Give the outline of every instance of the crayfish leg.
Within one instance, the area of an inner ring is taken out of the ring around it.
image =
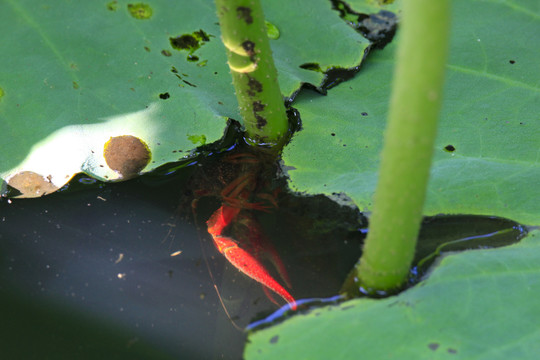
[[[220,236],[223,232],[223,231],[239,213],[241,209],[223,205],[215,211],[207,222],[208,232],[213,236]]]

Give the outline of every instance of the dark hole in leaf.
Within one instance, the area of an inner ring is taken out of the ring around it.
[[[440,345],[441,344],[435,343],[429,343],[428,346],[429,349],[434,351],[438,349]]]
[[[446,151],[449,152],[453,152],[457,149],[452,145],[450,144],[444,147],[445,152]]]
[[[206,42],[210,41],[210,36],[201,29],[197,31],[196,31],[193,33],[196,38],[204,42]]]
[[[197,87],[197,86],[187,81],[182,79],[183,82],[188,85],[192,87]]]
[[[509,60],[510,65],[511,64],[515,64],[515,60]]]
[[[337,67],[333,67],[329,69],[325,72],[325,77],[321,85],[318,90],[322,93],[326,95],[326,90],[330,89],[336,86],[341,83],[346,81],[354,77],[354,75],[358,72],[360,67],[358,66],[348,69],[346,69]]]
[[[180,36],[173,38],[172,37],[169,39],[172,47],[175,49],[180,50],[191,50],[199,47],[199,42],[195,37],[195,36],[189,34],[185,34]]]
[[[208,34],[201,29],[190,34],[185,34],[175,37],[170,37],[169,40],[172,47],[177,50],[186,50],[189,52],[187,60],[193,62],[197,62],[199,59],[199,57],[192,54],[206,42],[210,41],[210,37],[213,36]],[[202,67],[205,63],[201,65]]]
[[[443,253],[454,251],[493,248],[510,245],[519,241],[527,234],[527,230],[522,226],[510,220],[499,218],[484,216],[447,215],[441,216],[428,217],[423,220],[421,229],[418,240],[415,256],[413,263],[419,275],[418,280],[426,273],[436,257]],[[498,230],[509,229],[504,233],[498,233]],[[486,234],[492,234],[487,237]]]
[[[159,98],[165,100],[170,98],[170,94],[168,92],[164,92],[166,93],[159,94]]]
[[[366,112],[362,112],[361,114],[362,116],[366,116],[369,114]]]
[[[331,133],[331,136],[335,136],[336,134],[335,133]]]
[[[273,344],[277,343],[279,339],[279,335],[277,335],[273,336],[270,340],[270,343]]]
[[[171,52],[167,50],[163,50],[162,49],[161,54],[168,57],[172,56]]]
[[[317,63],[305,63],[299,66],[299,67],[303,69],[308,70],[319,72],[322,72],[322,69],[321,69],[319,64]]]

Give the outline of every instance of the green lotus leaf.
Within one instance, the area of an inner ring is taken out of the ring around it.
[[[5,1],[0,14],[0,32],[4,33],[3,48],[6,54],[0,60],[0,130],[3,155],[0,161],[0,177],[11,185],[27,196],[37,196],[51,192],[65,184],[74,174],[82,171],[101,180],[121,180],[152,170],[165,163],[190,158],[198,146],[217,141],[222,137],[228,118],[240,120],[213,1],[175,1],[155,0],[133,3],[127,1],[95,2],[57,1],[48,5],[31,0]],[[301,0],[289,1],[281,0],[264,3],[267,19],[281,35],[270,42],[276,59],[282,92],[289,97],[306,82],[318,87],[325,75],[299,67],[306,63],[318,63],[323,70],[332,67],[352,67],[358,65],[369,42],[345,24],[326,0],[311,1],[308,9]],[[104,146],[112,138],[132,140],[107,151]],[[128,144],[147,150],[135,155]],[[106,155],[114,157],[116,164],[111,167]],[[297,14],[302,14],[304,18],[318,21],[298,21]]]
[[[495,1],[454,1],[451,45],[441,118],[425,208],[425,215],[464,213],[505,217],[527,224],[540,225],[540,199],[538,151],[540,144],[540,124],[537,120],[540,112],[540,76],[537,61],[540,56],[540,39],[531,36],[539,27],[538,8],[530,0],[510,3]],[[395,41],[381,51],[373,52],[354,79],[332,90],[324,97],[314,93],[306,93],[299,96],[294,104],[301,114],[303,129],[296,134],[284,153],[284,161],[288,167],[291,187],[300,192],[332,194],[345,192],[363,212],[372,210],[372,195],[376,185],[379,156],[388,108],[394,62]]]

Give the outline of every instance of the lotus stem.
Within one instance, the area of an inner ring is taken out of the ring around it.
[[[215,0],[223,42],[226,49],[229,66],[232,76],[239,107],[246,133],[245,137],[248,143],[260,145],[273,145],[282,144],[288,132],[288,122],[283,99],[277,79],[277,72],[273,60],[262,8],[259,0]]]
[[[442,102],[442,93],[449,40],[450,18],[450,7],[449,0],[404,0],[401,30],[388,121],[381,158],[378,183],[374,197],[374,207],[361,259],[353,272],[356,288],[368,293],[391,292],[400,288],[407,280],[413,258],[422,217],[423,206],[427,188],[439,114]]]

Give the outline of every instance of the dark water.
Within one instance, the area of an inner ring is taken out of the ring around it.
[[[24,357],[40,358],[45,349],[32,345],[33,351],[25,348],[37,338],[53,354],[62,350],[66,343],[76,342],[74,358],[94,358],[99,354],[90,355],[102,330],[107,330],[118,338],[112,349],[119,354],[138,354],[139,343],[150,344],[166,354],[181,355],[187,358],[214,358],[216,345],[215,329],[226,322],[208,277],[208,271],[201,261],[201,249],[196,231],[192,225],[172,218],[179,200],[172,189],[146,187],[136,182],[67,194],[55,194],[38,200],[15,200],[9,205],[5,200],[1,206],[1,262],[0,283],[2,287],[2,298],[7,298],[14,303],[25,302],[42,312],[51,307],[53,321],[45,324],[36,322],[33,315],[23,308],[12,320],[16,324],[1,324],[13,340],[10,350],[15,354],[30,354]],[[79,327],[85,327],[87,321],[96,322],[84,337],[61,337],[70,322],[78,323],[67,334],[72,334]],[[37,327],[32,337],[27,336],[28,329]],[[173,258],[169,254],[180,250],[181,254]],[[60,336],[49,336],[56,331]]]
[[[203,223],[220,204],[216,196],[201,200],[197,207],[199,231],[191,216],[190,201],[186,201],[188,178],[195,166],[168,176],[149,176],[119,184],[76,186],[93,181],[83,177],[74,180],[69,190],[37,199],[0,200],[0,300],[8,312],[1,318],[2,333],[0,350],[5,358],[145,358],[240,359],[246,335],[240,330],[252,321],[268,315],[279,308],[266,297],[260,285],[232,268],[213,246]],[[358,256],[362,236],[357,230],[359,213],[347,210],[348,219],[334,219],[332,224],[318,208],[333,203],[323,196],[314,201],[312,212],[301,203],[291,204],[290,196],[281,193],[280,214],[262,212],[258,217],[288,268],[293,286],[291,293],[296,297],[332,296],[339,288],[344,274]],[[349,225],[335,232],[336,237],[325,239],[317,236],[310,245],[294,223],[300,222],[316,231],[330,233],[336,222]],[[348,254],[349,265],[338,261],[340,252]],[[283,225],[278,229],[274,226],[278,221]]]
[[[2,309],[0,348],[1,358],[64,358],[241,359],[246,334],[239,330],[279,309],[267,297],[259,284],[238,272],[215,249],[203,223],[220,204],[218,196],[203,198],[198,204],[196,222],[191,216],[191,199],[188,195],[204,181],[195,184],[188,178],[198,171],[195,165],[169,175],[147,176],[120,184],[101,184],[78,186],[79,182],[93,182],[83,177],[74,180],[69,190],[38,199],[0,200],[0,302]],[[348,272],[359,257],[367,220],[355,210],[338,206],[324,196],[307,197],[295,196],[283,190],[277,194],[279,209],[268,213],[260,211],[255,215],[286,265],[293,286],[290,292],[296,299],[332,297],[337,294]],[[418,259],[426,256],[441,243],[465,237],[481,239],[480,243],[460,242],[457,249],[486,246],[486,234],[509,228],[509,236],[494,245],[502,245],[518,239],[524,234],[518,224],[499,219],[462,217],[428,218],[422,231]],[[271,272],[272,265],[264,263]]]

